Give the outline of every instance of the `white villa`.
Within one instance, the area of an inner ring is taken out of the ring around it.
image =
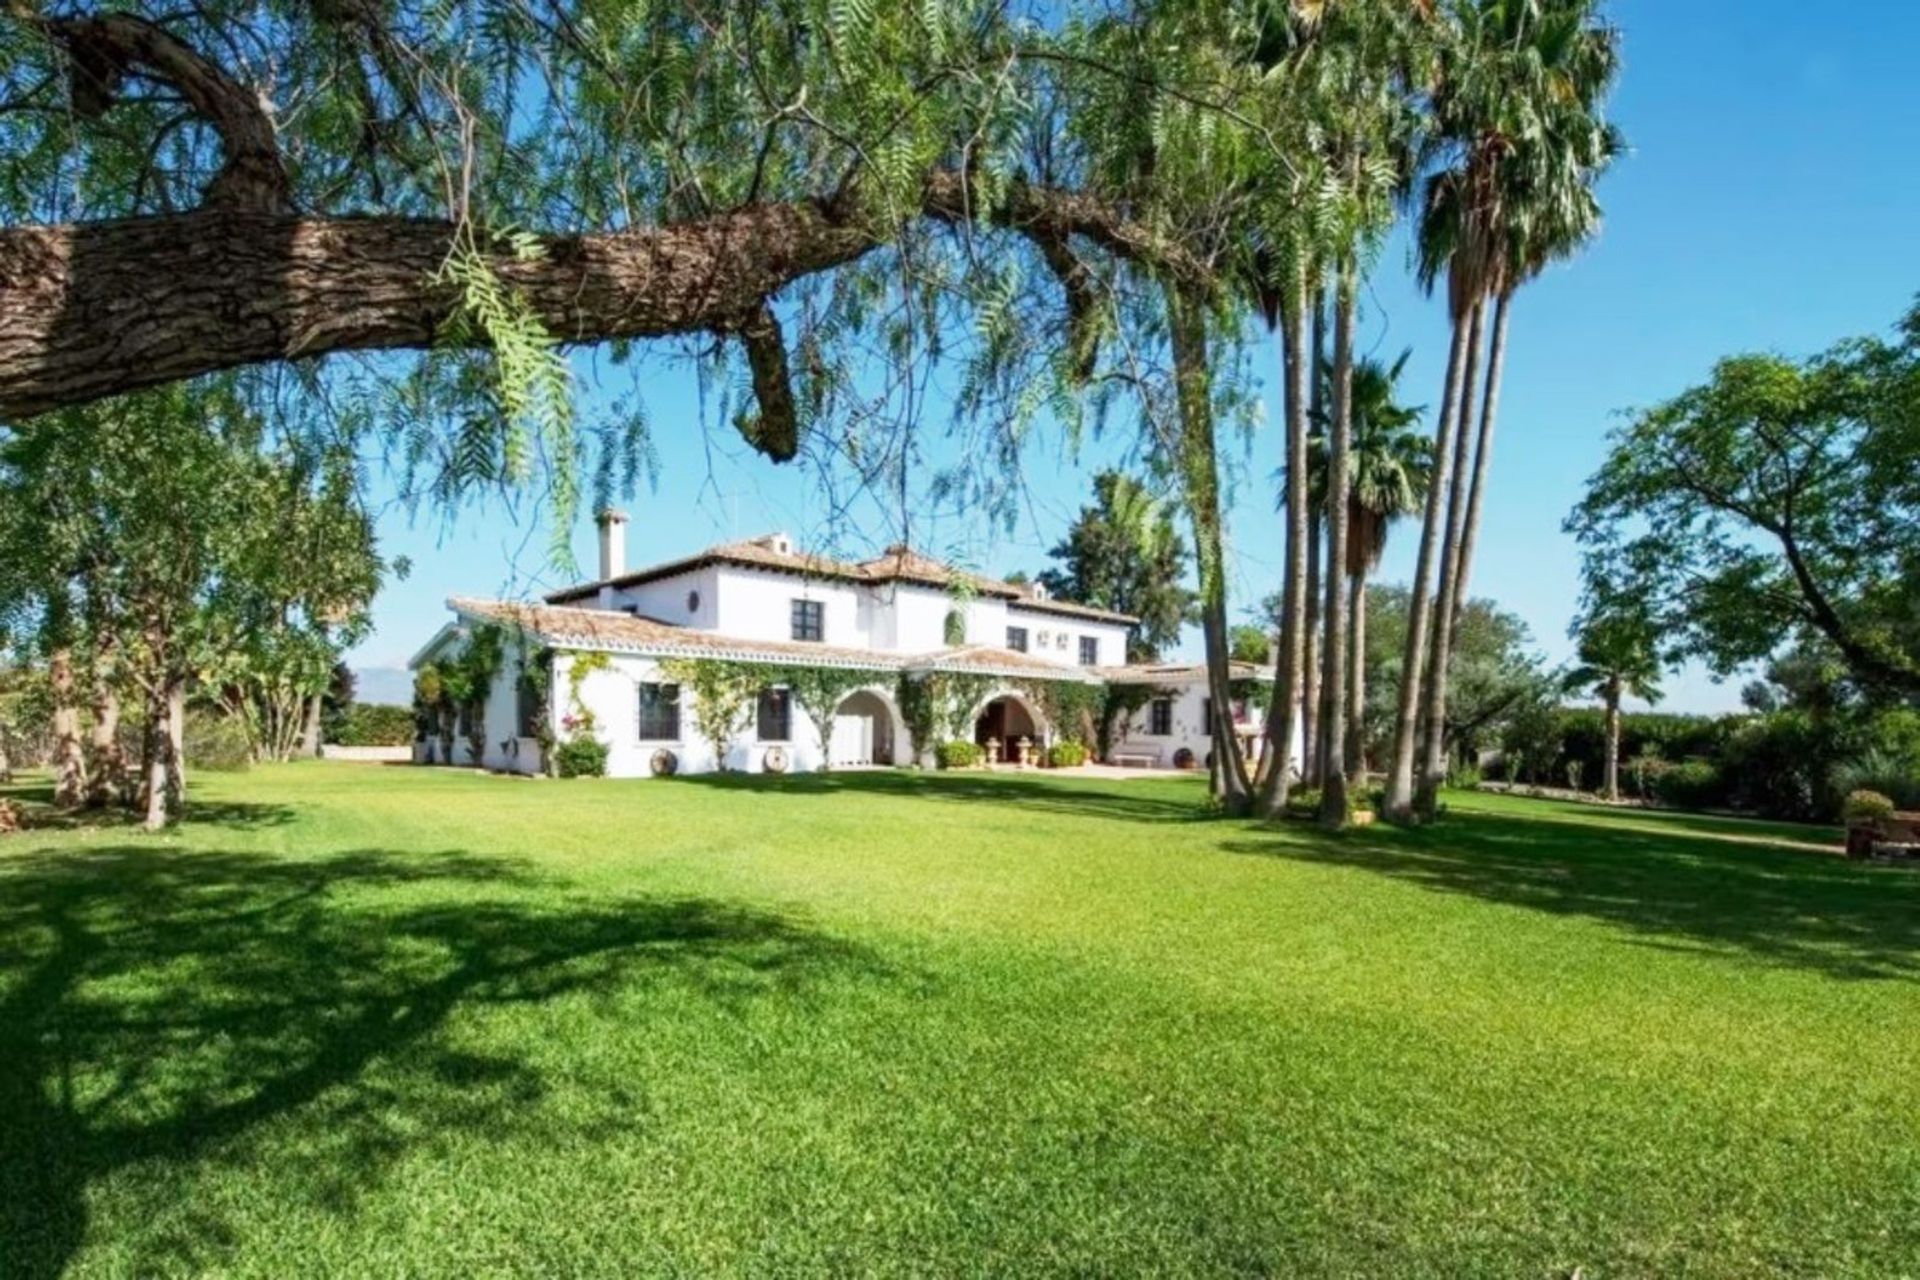
[[[525,773],[543,772],[547,746],[588,733],[608,747],[606,773],[618,777],[725,769],[750,772],[930,763],[940,743],[972,740],[1005,764],[1037,763],[1064,737],[1093,744],[1095,719],[1111,717],[1109,762],[1171,768],[1204,767],[1210,752],[1205,666],[1126,665],[1130,616],[1049,597],[1044,588],[976,576],[898,545],[871,559],[851,563],[803,553],[782,533],[717,546],[633,572],[625,568],[626,517],[610,511],[600,516],[599,577],[534,603],[454,597],[446,601],[454,617],[410,660],[415,673],[455,669],[470,651],[500,654],[474,681],[484,685],[455,709],[423,707],[414,760]],[[1232,714],[1246,751],[1260,751],[1268,675],[1240,665]],[[714,743],[694,685],[730,672],[740,713]]]

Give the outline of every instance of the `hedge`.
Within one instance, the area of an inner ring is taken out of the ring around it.
[[[354,703],[346,708],[332,737],[334,744],[354,747],[407,745],[414,741],[416,730],[415,714],[411,707],[386,704]]]

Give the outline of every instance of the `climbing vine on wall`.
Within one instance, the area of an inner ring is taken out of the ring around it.
[[[746,709],[766,682],[765,666],[723,659],[671,659],[660,664],[661,672],[693,695],[692,715],[697,728],[713,749],[718,769],[727,770],[727,760],[744,719]]]
[[[1029,679],[1018,682],[1016,687],[1031,700],[1062,738],[1085,745],[1094,740],[1099,731],[1100,717],[1105,699],[1105,686],[1074,681]]]

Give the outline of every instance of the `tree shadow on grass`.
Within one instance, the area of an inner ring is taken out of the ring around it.
[[[929,772],[876,769],[781,775],[757,774],[703,774],[674,779],[672,784],[775,795],[872,795],[1032,809],[1073,816],[1140,822],[1184,823],[1217,820],[1222,816],[1206,805],[1204,792],[1196,789],[1189,794],[1170,794],[1156,780],[1115,782],[1092,779],[1059,779],[1023,773]]]
[[[1412,829],[1370,828],[1305,841],[1276,837],[1229,842],[1230,851],[1352,867],[1437,891],[1555,914],[1592,918],[1642,937],[1649,945],[1712,954],[1739,954],[1844,979],[1920,979],[1920,875],[1908,869],[1864,866],[1832,857],[1695,833],[1606,828],[1589,822],[1457,813],[1432,826]]]
[[[20,807],[25,828],[30,832],[138,829],[143,816],[126,807],[60,809],[53,804],[53,786],[50,778],[31,777],[0,786],[0,799],[9,799]],[[292,820],[296,812],[291,806],[261,802],[207,801],[190,792],[185,814],[195,822],[241,828],[254,828],[281,825]]]
[[[133,846],[26,854],[0,862],[0,1275],[27,1280],[60,1275],[86,1240],[88,1188],[127,1168],[169,1192],[199,1172],[250,1159],[246,1135],[280,1121],[300,1126],[298,1141],[269,1140],[275,1165],[304,1161],[295,1184],[324,1210],[345,1211],[402,1152],[461,1131],[501,1133],[540,1123],[541,1077],[521,1056],[463,1050],[444,1026],[456,1011],[543,1003],[574,992],[631,991],[637,984],[671,982],[719,1003],[786,995],[833,972],[884,973],[865,950],[771,916],[700,898],[572,899],[509,862],[456,853],[429,855],[370,850],[303,862],[254,854]],[[138,1271],[219,1270],[233,1231],[214,1214],[167,1197],[171,1225],[149,1231]]]

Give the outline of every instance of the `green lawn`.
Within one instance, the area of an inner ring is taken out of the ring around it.
[[[1920,1275],[1920,875],[1773,845],[1833,834],[1469,795],[1440,828],[1326,835],[1198,818],[1198,784],[862,774],[774,781],[532,782],[414,769],[317,764],[198,779],[199,818],[162,840],[118,828],[0,837],[0,1275],[844,1274],[1715,1275]]]

